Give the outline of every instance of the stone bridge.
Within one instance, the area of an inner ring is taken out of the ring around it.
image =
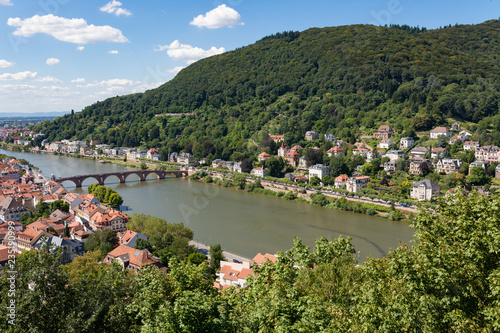
[[[111,176],[116,176],[119,180],[120,183],[124,183],[129,175],[137,175],[141,181],[145,181],[149,174],[156,174],[159,179],[164,179],[168,175],[172,175],[177,178],[183,175],[188,175],[188,170],[138,170],[136,171],[131,171],[117,172],[94,174],[82,175],[53,179],[57,182],[62,184],[65,181],[72,181],[76,187],[82,187],[82,183],[89,178],[94,178],[100,185],[104,185],[106,179]]]

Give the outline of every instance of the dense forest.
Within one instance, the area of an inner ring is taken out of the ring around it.
[[[379,27],[367,25],[357,25],[311,29],[301,32],[285,32],[266,37],[251,45],[198,61],[179,72],[175,78],[156,89],[142,93],[110,98],[87,107],[80,112],[72,113],[33,127],[47,135],[48,140],[97,138],[103,143],[119,146],[163,148],[163,152],[182,151],[192,152],[197,158],[206,157],[230,159],[234,152],[239,160],[254,152],[267,134],[285,134],[286,145],[301,143],[307,130],[315,130],[321,133],[330,133],[348,142],[353,142],[362,134],[371,134],[381,123],[388,123],[399,133],[411,129],[418,131],[429,130],[437,125],[447,125],[450,118],[468,122],[471,130],[482,129],[484,143],[500,144],[500,117],[499,113],[500,91],[500,20],[492,20],[476,25],[458,25],[432,30],[402,26]],[[180,117],[170,117],[166,113],[191,113]]]
[[[212,286],[213,280],[205,261],[198,263],[173,258],[168,261],[168,273],[153,267],[143,269],[137,273],[122,270],[120,265],[99,264],[100,252],[90,252],[66,265],[61,265],[57,254],[44,251],[27,251],[19,256],[16,263],[7,267],[0,279],[0,317],[0,332],[285,332],[499,332],[500,327],[500,199],[471,193],[468,198],[459,190],[444,200],[435,214],[423,212],[414,220],[415,235],[412,244],[403,244],[383,258],[371,259],[358,265],[356,251],[348,239],[340,237],[334,240],[318,239],[313,252],[296,238],[292,249],[279,255],[276,263],[255,268],[256,275],[248,280],[249,287],[240,289],[229,288],[221,292]]]

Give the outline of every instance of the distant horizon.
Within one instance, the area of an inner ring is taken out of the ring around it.
[[[480,0],[473,3],[464,0],[435,2],[428,0],[417,1],[405,0],[360,0],[356,2],[339,2],[328,0],[317,0],[312,4],[296,0],[267,2],[260,0],[197,1],[169,3],[159,0],[150,0],[147,4],[124,0],[91,0],[83,2],[56,0],[46,2],[35,0],[0,0],[0,34],[6,37],[1,41],[0,64],[0,114],[14,111],[18,113],[61,112],[80,111],[87,106],[111,97],[137,93],[156,88],[172,79],[182,69],[203,58],[224,53],[252,44],[266,36],[285,31],[303,31],[308,29],[363,24],[381,26],[394,24],[424,27],[430,30],[450,25],[471,25],[499,18],[500,1]]]

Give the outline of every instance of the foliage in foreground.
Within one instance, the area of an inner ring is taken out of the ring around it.
[[[221,294],[212,287],[211,276],[207,275],[206,262],[196,265],[188,261],[172,262],[168,275],[155,268],[146,268],[135,274],[120,271],[118,267],[97,264],[97,256],[89,254],[62,268],[57,258],[45,252],[30,252],[22,254],[14,268],[18,273],[16,283],[17,323],[11,327],[4,321],[0,322],[0,331],[25,332],[96,332],[251,332],[388,332],[494,332],[500,329],[500,199],[471,194],[468,199],[461,191],[446,198],[435,215],[424,211],[415,219],[413,247],[403,245],[382,258],[369,260],[358,266],[354,248],[349,239],[341,237],[331,241],[320,237],[313,252],[296,237],[292,250],[280,254],[275,264],[268,262],[255,269],[257,274],[248,280],[249,287],[242,289],[229,289]],[[0,306],[0,317],[6,318],[6,306],[11,298],[3,296]],[[9,282],[3,276],[0,280],[0,293],[7,295]],[[51,320],[55,312],[62,320]],[[27,289],[31,282],[35,290]]]

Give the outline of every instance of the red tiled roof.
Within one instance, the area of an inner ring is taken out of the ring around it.
[[[128,254],[129,259],[129,263],[133,264],[134,266],[141,267],[148,264],[153,264],[158,263],[158,260],[154,258],[150,253],[144,250],[140,250],[124,245],[120,245],[112,251],[107,254],[105,261],[106,263],[110,263],[114,259],[120,256]]]
[[[338,177],[336,177],[334,181],[337,182],[345,182],[350,178],[347,175],[343,174],[339,175]]]
[[[259,265],[263,263],[267,260],[269,260],[273,262],[273,264],[276,260],[276,256],[267,253],[264,255],[263,255],[260,253],[258,253],[253,259],[252,261]]]

